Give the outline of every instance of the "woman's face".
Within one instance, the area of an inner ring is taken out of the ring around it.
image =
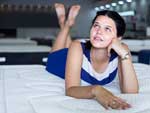
[[[90,40],[93,47],[98,48],[104,48],[108,47],[111,42],[113,38],[117,38],[117,32],[115,23],[112,19],[107,16],[98,16],[93,25],[92,26],[90,33]]]

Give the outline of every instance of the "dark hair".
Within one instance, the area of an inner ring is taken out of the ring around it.
[[[124,35],[126,27],[125,21],[124,20],[117,12],[108,10],[101,10],[103,11],[98,11],[95,17],[92,22],[92,26],[93,25],[98,16],[107,16],[112,19],[115,23],[117,31],[117,36],[119,37]],[[86,46],[87,49],[91,49],[91,45],[92,46],[90,42],[91,41],[87,41]]]
[[[100,17],[102,15],[103,16],[107,16],[113,20],[115,22],[117,31],[117,36],[119,37],[124,35],[126,27],[125,21],[124,20],[117,12],[108,10],[104,10],[102,11],[98,11],[95,17],[92,22],[92,26],[99,15]]]

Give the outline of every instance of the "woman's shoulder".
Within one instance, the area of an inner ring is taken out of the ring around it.
[[[83,53],[81,45],[79,41],[72,41],[72,42],[69,48],[68,54],[68,58],[74,59],[73,60],[82,58]]]
[[[81,46],[81,42],[79,40],[76,40],[72,41],[72,42],[70,46],[71,47],[76,48],[80,48]]]
[[[69,48],[69,52],[70,51],[78,52],[83,50],[82,49],[80,41],[76,40],[72,41],[72,42]]]
[[[82,42],[78,39],[75,40],[73,40],[72,43],[79,44]]]
[[[71,45],[71,47],[73,47],[78,48],[83,50],[81,51],[84,51],[88,49],[89,51],[91,47],[91,46],[89,42],[91,41],[88,40],[82,41],[79,39],[75,40],[74,40]]]

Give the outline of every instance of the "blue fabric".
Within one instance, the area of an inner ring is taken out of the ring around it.
[[[141,50],[138,55],[138,59],[139,63],[150,64],[150,50]]]
[[[103,85],[107,84],[113,81],[116,76],[118,68],[116,68],[113,72],[108,75],[110,76],[100,81],[91,76],[89,73],[82,68],[81,71],[81,79],[91,84],[96,85],[96,84]],[[90,50],[88,49],[86,49],[85,45],[86,44],[81,42],[82,50],[83,48],[83,54],[89,59],[87,60],[91,62],[90,59]],[[111,51],[111,56],[109,60],[109,62],[110,62],[115,59],[118,55],[113,51],[112,53]]]
[[[65,77],[65,72],[66,62],[68,50],[68,48],[64,48],[66,49],[63,49],[50,53],[49,52],[47,64],[46,66],[46,69],[47,71],[56,75],[64,79]]]
[[[116,76],[118,68],[117,70],[117,68],[111,73],[110,73],[109,77],[106,78],[100,81],[99,81],[93,77],[87,72],[83,69],[82,68],[81,75],[82,80],[83,80],[93,85],[98,85],[96,84],[100,85],[104,85],[109,83],[113,81]],[[85,75],[86,75],[86,76],[85,77]]]
[[[91,62],[90,59],[90,50],[88,49],[86,49],[85,45],[86,44],[81,42],[81,46],[83,50],[83,54],[87,57],[90,62]],[[115,58],[118,56],[116,52],[112,51],[111,50],[111,55],[109,61],[110,62]]]
[[[65,77],[65,72],[66,62],[68,50],[68,48],[64,48],[66,49],[63,49],[53,52],[48,55],[48,60],[46,68],[47,71],[54,74],[55,75],[60,77],[64,79]],[[96,84],[103,85],[107,84],[113,81],[116,76],[118,68],[116,67],[112,73],[110,73],[108,77],[103,79],[103,80],[100,81],[93,77],[87,72],[82,68],[81,71],[81,79],[91,84],[96,85]],[[90,63],[90,50],[85,48],[85,43],[81,43],[82,49],[83,49],[83,53],[88,59]],[[110,62],[116,58],[117,56],[117,55],[114,51],[111,55],[110,60]]]
[[[90,59],[90,50],[88,49],[86,49],[85,45],[86,43],[81,42],[81,46],[83,51],[83,54],[87,57],[89,62],[91,62]]]

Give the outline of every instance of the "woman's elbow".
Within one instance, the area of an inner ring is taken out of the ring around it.
[[[68,96],[72,96],[71,89],[72,88],[67,88],[65,91],[65,95]]]

